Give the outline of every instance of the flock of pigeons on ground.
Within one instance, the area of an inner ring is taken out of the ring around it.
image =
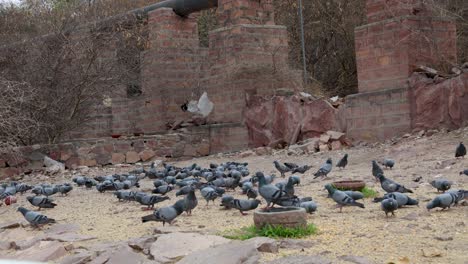
[[[142,222],[155,221],[171,224],[178,216],[185,212],[190,216],[198,204],[197,192],[206,202],[206,206],[220,197],[221,202],[220,206],[226,209],[238,209],[243,216],[248,211],[257,209],[260,203],[259,194],[267,204],[262,210],[269,210],[275,206],[288,207],[303,207],[308,214],[317,211],[317,204],[309,197],[297,197],[294,187],[302,182],[300,176],[292,175],[286,180],[273,184],[276,175],[266,175],[262,172],[256,172],[252,177],[248,168],[248,163],[228,162],[220,164],[210,164],[208,168],[202,168],[196,164],[182,168],[163,163],[163,168],[157,169],[152,162],[150,169],[139,168],[126,174],[117,174],[92,178],[81,176],[72,179],[75,185],[89,189],[93,188],[102,193],[111,191],[120,202],[135,202],[145,206],[147,210],[153,209],[156,204],[169,199],[166,195],[177,188],[176,196],[184,196],[172,205],[156,209],[152,214],[142,217]],[[50,197],[57,194],[66,195],[73,190],[72,183],[67,183],[58,185],[42,184],[35,186],[30,186],[24,183],[12,182],[0,184],[0,200],[30,191],[35,195],[26,197],[27,201],[34,207],[38,207],[38,211],[33,211],[20,206],[18,210],[33,227],[38,227],[56,221],[38,212],[42,208],[53,208],[57,205]],[[394,211],[403,206],[418,205],[418,201],[405,194],[413,191],[383,175],[384,171],[376,161],[372,161],[372,174],[386,193],[382,198],[374,198],[374,202],[379,202],[387,217],[390,212],[394,216]],[[450,190],[452,182],[442,179],[438,179],[431,182],[432,186],[443,192],[427,204],[427,210],[439,207],[443,210],[457,204],[468,196],[468,191],[462,190]],[[345,191],[337,189],[333,184],[326,184],[325,188],[328,192],[330,198],[334,200],[341,212],[344,206],[366,207],[357,200],[363,199],[364,195],[357,191]],[[281,163],[274,160],[274,165],[284,179],[287,172],[304,174],[312,167],[307,165],[300,166],[293,163]],[[325,177],[332,171],[332,161],[330,157],[314,174],[314,178]],[[154,190],[150,193],[136,191],[140,186],[139,181],[146,178],[153,179]],[[229,190],[234,190],[239,187],[246,199],[237,199],[225,192]],[[466,154],[466,147],[461,143],[457,146],[455,158],[463,158]],[[346,153],[336,166],[341,169],[345,169],[348,163],[348,157]],[[386,158],[381,164],[387,168],[393,168],[395,161]],[[468,169],[459,173],[468,175]]]

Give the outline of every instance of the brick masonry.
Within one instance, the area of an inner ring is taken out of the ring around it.
[[[344,112],[347,133],[351,138],[369,140],[382,140],[408,132],[414,128],[414,123],[411,119],[415,117],[414,108],[409,105],[416,100],[410,90],[408,79],[419,65],[430,66],[438,68],[456,63],[456,31],[455,22],[434,16],[421,0],[367,0],[367,12],[368,24],[355,29],[356,56],[358,73],[359,93],[348,97]]]

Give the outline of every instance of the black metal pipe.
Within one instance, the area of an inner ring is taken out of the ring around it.
[[[185,17],[192,13],[207,9],[213,8],[218,6],[218,0],[167,0],[162,2],[161,2],[144,7],[130,11],[130,12],[138,15],[147,13],[154,10],[161,8],[172,8],[177,15]]]

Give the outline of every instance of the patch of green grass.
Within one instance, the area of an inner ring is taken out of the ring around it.
[[[359,192],[362,192],[365,198],[372,198],[377,197],[378,193],[378,192],[370,188],[366,187],[365,187]]]
[[[225,238],[237,240],[247,240],[251,238],[258,237],[283,238],[301,238],[316,234],[317,230],[316,226],[312,224],[308,224],[306,227],[298,228],[291,228],[280,226],[275,226],[267,225],[262,228],[258,228],[254,226],[245,227],[240,229],[232,230],[225,232],[227,233],[222,234]]]

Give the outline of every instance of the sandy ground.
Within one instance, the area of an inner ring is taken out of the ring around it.
[[[314,246],[304,251],[292,251],[282,250],[277,254],[264,254],[262,260],[264,262],[290,255],[319,255],[336,263],[341,263],[340,256],[346,255],[363,256],[376,263],[468,263],[468,207],[461,206],[445,211],[434,210],[428,213],[425,207],[428,201],[438,194],[428,183],[437,176],[449,179],[454,182],[452,189],[468,189],[468,176],[460,176],[459,171],[468,168],[468,157],[462,160],[455,160],[454,155],[455,146],[461,141],[468,143],[468,129],[421,138],[413,137],[401,140],[395,144],[378,144],[370,147],[362,146],[346,150],[297,156],[288,156],[284,150],[271,156],[254,156],[239,158],[235,155],[220,155],[174,163],[180,166],[186,166],[194,162],[205,167],[211,162],[219,163],[231,160],[249,162],[249,168],[252,173],[260,170],[268,173],[274,171],[273,160],[288,161],[300,164],[311,164],[315,167],[302,178],[302,183],[295,191],[301,196],[312,196],[319,206],[318,211],[309,217],[309,222],[315,224],[319,230],[318,234],[306,239],[314,241]],[[154,222],[142,224],[140,217],[149,213],[135,203],[119,203],[111,193],[100,194],[95,189],[87,190],[75,187],[68,197],[54,197],[58,205],[55,209],[44,210],[44,214],[55,219],[61,223],[75,223],[81,227],[81,233],[98,237],[96,240],[81,243],[86,244],[126,240],[152,234],[155,227],[159,227],[163,224]],[[326,183],[346,179],[364,180],[368,186],[378,191],[381,196],[384,192],[371,176],[371,160],[390,156],[398,162],[393,170],[386,170],[385,175],[416,191],[411,197],[419,199],[421,206],[398,209],[395,217],[386,218],[379,205],[368,199],[364,201],[366,208],[344,208],[342,214],[335,208],[335,204],[328,196],[323,187]],[[199,205],[193,212],[193,216],[180,215],[175,225],[186,230],[218,234],[224,231],[253,224],[252,213],[243,217],[237,210],[226,211],[219,208],[219,200],[207,207],[198,192]],[[343,171],[334,169],[327,180],[313,180],[312,173],[330,156],[335,163],[345,152],[349,154],[349,166]],[[23,217],[15,210],[16,206],[0,207],[0,223]],[[134,169],[130,168],[115,168],[93,169],[87,174],[90,176],[124,172]],[[72,174],[68,174],[49,178],[42,176],[32,182],[47,182],[58,183],[71,181]],[[149,191],[153,181],[144,179],[141,189]],[[174,191],[169,194],[171,201],[165,201],[162,205],[173,204],[177,199]],[[18,205],[30,207],[24,196],[18,199]],[[411,181],[420,176],[424,178],[419,184]],[[30,234],[36,232],[28,228],[24,228]],[[233,195],[241,197],[238,189]]]

